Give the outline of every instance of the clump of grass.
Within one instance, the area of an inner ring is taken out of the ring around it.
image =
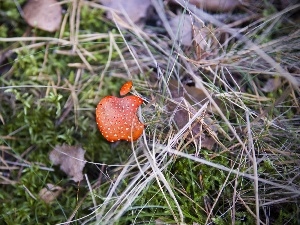
[[[277,13],[275,6],[271,12],[256,9],[253,22],[245,20],[246,26],[226,28],[224,34],[225,40],[218,42],[216,35],[224,24],[211,15],[185,5],[185,12],[191,15],[192,20],[209,20],[213,43],[208,50],[214,53],[206,58],[197,60],[198,55],[193,49],[180,46],[180,41],[166,27],[168,22],[165,14],[159,14],[165,37],[144,33],[129,24],[130,31],[104,22],[104,13],[86,1],[81,1],[80,18],[72,22],[79,26],[70,26],[67,22],[62,29],[63,33],[51,35],[34,29],[35,37],[12,39],[15,35],[21,37],[26,28],[12,3],[4,3],[7,11],[21,27],[12,34],[7,34],[7,27],[0,29],[6,39],[0,38],[0,43],[7,50],[17,54],[15,59],[9,57],[6,65],[10,69],[0,77],[1,123],[0,137],[1,159],[5,167],[1,175],[2,186],[0,197],[3,204],[0,221],[7,224],[18,223],[50,224],[67,222],[99,224],[160,224],[196,223],[201,224],[250,224],[287,223],[296,224],[298,219],[299,183],[299,153],[299,91],[297,87],[299,66],[298,48],[299,44],[299,27],[295,30],[290,15],[296,5]],[[144,135],[137,142],[110,144],[103,139],[97,130],[94,115],[95,106],[102,96],[116,94],[123,81],[121,78],[134,80],[134,93],[142,96],[145,102],[141,115],[147,126]],[[49,162],[48,153],[56,144],[82,145],[86,151],[87,165],[85,171],[87,179],[78,184],[72,183]],[[193,101],[192,97],[182,105],[174,97],[187,78],[206,97],[201,101]],[[48,182],[64,187],[65,192],[49,206],[38,198],[38,193]],[[170,101],[179,108],[188,111],[189,117],[184,127],[178,126],[174,113],[167,108]],[[193,136],[192,127],[196,124],[201,127],[203,134],[216,140],[213,148],[205,148],[199,137]],[[261,91],[269,77],[282,77],[282,85],[269,93]],[[170,85],[174,80],[179,83],[178,89],[171,90]],[[67,12],[72,13],[72,5],[76,1],[71,1],[67,6]],[[290,29],[286,28],[286,22],[291,22]],[[159,5],[155,5],[157,11],[162,11]]]

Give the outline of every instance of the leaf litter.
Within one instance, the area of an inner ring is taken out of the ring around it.
[[[238,7],[242,3],[238,0],[191,0],[190,3],[198,7],[199,8],[206,10],[218,12],[226,12],[231,11]]]
[[[30,26],[38,28],[45,31],[52,32],[57,31],[60,27],[61,22],[62,18],[62,8],[60,4],[55,0],[28,0],[26,4],[23,9],[24,18],[25,20]]]
[[[55,165],[60,165],[60,169],[68,175],[73,181],[78,182],[82,180],[83,176],[82,172],[86,162],[84,158],[85,151],[81,147],[75,146],[62,145],[62,146],[57,145],[50,153],[49,156],[51,162]]]
[[[62,187],[48,183],[45,187],[40,190],[39,195],[40,199],[42,199],[45,203],[49,204],[53,202],[64,190]]]
[[[179,130],[185,126],[188,122],[192,116],[196,114],[195,106],[192,105],[195,103],[199,104],[201,103],[203,104],[206,100],[205,94],[199,89],[195,87],[190,87],[186,85],[180,83],[175,80],[171,79],[168,86],[172,97],[167,103],[167,110],[172,116],[174,124]],[[212,150],[214,145],[216,142],[216,135],[210,135],[213,134],[220,129],[215,125],[212,124],[207,115],[203,115],[203,122],[200,120],[195,121],[191,126],[188,132],[187,139],[194,139],[198,141],[201,140],[201,147],[207,148],[208,150]],[[208,111],[211,112],[215,110],[212,106],[208,106]],[[204,133],[205,129],[210,129],[212,133],[208,134]],[[206,126],[208,124],[207,128],[202,126]]]

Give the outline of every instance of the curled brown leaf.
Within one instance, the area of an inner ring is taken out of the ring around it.
[[[55,200],[62,192],[64,189],[62,187],[54,185],[50,183],[48,183],[45,187],[40,190],[39,195],[40,199],[41,199],[48,204],[49,204]]]
[[[62,17],[62,9],[61,7],[56,0],[28,0],[26,4],[23,9],[24,17],[25,20],[30,26],[38,28],[49,32],[53,32],[59,29]]]
[[[50,152],[49,157],[51,161],[54,165],[60,165],[60,169],[68,175],[73,180],[76,182],[82,181],[83,177],[82,171],[84,167],[86,162],[84,158],[85,151],[81,147],[75,146],[61,145],[63,146],[57,146]]]

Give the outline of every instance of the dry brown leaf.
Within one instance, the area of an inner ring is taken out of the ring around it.
[[[262,91],[267,92],[271,92],[276,90],[282,85],[281,78],[279,77],[274,77],[276,78],[272,78],[268,79],[268,80],[265,84],[263,88],[261,88]]]
[[[174,122],[178,129],[179,130],[183,128],[186,125],[196,112],[185,100],[182,96],[181,98],[173,98],[173,99],[176,103],[169,101],[167,104],[167,108],[170,113],[172,113],[173,119]],[[209,136],[204,133],[204,129],[199,121],[194,121],[196,122],[192,123],[191,128],[189,131],[189,135],[186,137],[189,139],[194,138],[197,140],[201,139],[201,148],[205,148],[211,151],[213,147],[216,142],[213,138]]]
[[[23,9],[24,17],[25,20],[30,26],[35,27],[49,32],[53,32],[59,29],[62,17],[62,9],[61,7],[56,0],[28,0],[26,4]]]
[[[63,146],[56,146],[50,153],[49,157],[51,161],[54,165],[60,165],[60,169],[68,175],[73,180],[76,182],[82,181],[83,177],[82,171],[86,163],[84,157],[85,151],[81,147],[75,146],[61,145]]]
[[[177,15],[170,20],[170,26],[172,30],[174,35],[175,35],[177,40],[183,45],[187,46],[191,46],[192,44],[192,28],[191,17],[187,15]]]
[[[234,9],[241,4],[239,0],[191,0],[188,2],[196,6],[205,10],[207,10],[219,12],[226,12],[230,11]]]
[[[39,196],[42,200],[48,204],[49,204],[55,200],[62,192],[64,189],[62,187],[58,186],[48,183],[45,188],[42,188],[39,193]]]
[[[173,79],[170,79],[169,84],[168,86],[171,92],[173,98],[178,98],[183,97],[192,105],[196,103],[207,101],[207,97],[204,92],[200,89],[196,87],[192,86],[189,86],[184,84],[180,84],[177,80]],[[214,106],[210,105],[209,105],[207,109],[210,112],[218,113]],[[221,101],[215,98],[213,98],[220,108],[223,108],[222,103]]]
[[[142,0],[144,1],[136,0],[125,0],[127,1],[121,0],[99,0],[104,6],[108,7],[117,11],[124,15],[124,14],[128,14],[123,18],[129,17],[134,23],[139,21],[142,18],[146,17],[148,7],[151,5],[151,0]],[[108,19],[112,19],[112,14],[108,11],[107,15]]]
[[[188,15],[177,15],[170,20],[170,26],[174,34],[180,42],[182,44],[186,46],[190,46],[193,45],[193,41],[195,41],[199,46],[202,50],[204,50],[208,48],[207,40],[209,37],[209,31],[207,27],[203,27],[204,23],[201,24],[200,22],[196,21],[192,21],[191,17]]]
[[[173,117],[173,121],[177,127],[179,129],[183,128],[196,113],[195,109],[192,105],[206,102],[207,98],[203,91],[200,89],[182,84],[181,84],[176,80],[170,78],[168,86],[172,97],[172,102],[171,100],[167,102],[167,110],[171,113]],[[208,117],[204,117],[203,120],[204,123],[202,125],[199,121],[195,121],[191,126],[190,133],[187,137],[189,139],[193,137],[201,138],[201,147],[211,150],[216,143],[217,137],[217,133],[223,133],[223,131],[218,125],[214,124],[212,120]],[[212,112],[216,113],[216,110],[210,103],[207,108],[207,112]],[[220,100],[213,98],[220,108],[223,108],[223,104]],[[208,135],[203,131],[208,129],[212,131]]]

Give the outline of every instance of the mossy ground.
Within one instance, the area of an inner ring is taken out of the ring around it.
[[[186,224],[212,224],[255,224],[255,190],[252,179],[183,157],[177,157],[167,152],[176,150],[185,154],[194,155],[197,144],[181,137],[170,147],[169,143],[178,131],[165,105],[168,99],[168,79],[182,78],[189,72],[172,49],[172,43],[165,43],[153,35],[144,39],[128,32],[125,39],[121,38],[118,29],[106,19],[102,10],[85,5],[81,7],[78,42],[77,48],[82,54],[73,51],[74,45],[70,40],[70,25],[66,23],[62,35],[58,32],[52,34],[28,27],[18,12],[16,2],[21,6],[25,1],[0,1],[0,38],[20,37],[14,41],[0,42],[1,55],[8,54],[0,66],[0,147],[1,153],[0,224],[55,224],[73,220],[72,224],[80,224],[84,221],[106,223],[110,220],[117,224],[174,224],[183,218]],[[217,137],[222,144],[212,149],[201,149],[199,158],[236,171],[252,174],[257,169],[260,178],[295,188],[295,193],[284,193],[284,187],[277,194],[272,185],[261,182],[259,188],[261,206],[259,210],[262,221],[269,221],[273,224],[297,224],[299,220],[299,180],[297,173],[299,165],[299,93],[287,81],[278,89],[267,94],[261,91],[265,77],[258,72],[253,75],[253,70],[260,70],[263,64],[257,65],[253,59],[257,56],[253,52],[242,56],[251,59],[242,66],[237,63],[231,52],[244,50],[237,45],[231,44],[225,58],[214,64],[223,63],[242,78],[238,86],[228,90],[230,80],[215,66],[216,74],[208,72],[199,66],[191,72],[202,75],[206,87],[222,101],[224,117],[211,113],[212,120],[234,139],[229,141],[222,133]],[[95,108],[99,100],[105,95],[117,95],[120,86],[126,79],[133,79],[136,91],[146,99],[142,114],[147,127],[145,131],[146,139],[142,138],[136,143],[121,142],[113,144],[109,143],[100,135],[95,122]],[[87,163],[84,172],[92,186],[91,191],[86,180],[79,183],[72,182],[55,166],[51,165],[48,155],[55,145],[79,145],[86,150]],[[258,27],[251,37],[255,42],[262,35],[261,46],[294,31],[294,27],[285,28],[282,35],[282,23],[278,22],[266,36],[263,28]],[[293,48],[277,49],[269,54],[285,65],[296,65],[299,43]],[[38,198],[38,193],[48,182],[65,188],[63,192],[52,204],[47,204]],[[247,144],[251,138],[258,167],[254,167],[247,151],[241,143]],[[160,68],[155,67],[145,52],[144,43],[157,58]],[[267,17],[276,13],[276,8],[269,9],[266,2],[260,14]],[[159,74],[161,68],[164,76],[158,84],[151,81],[153,73]],[[134,58],[127,52],[127,42],[134,46],[137,54]],[[250,113],[252,137],[247,134],[247,113]],[[157,44],[164,43],[170,52],[161,49],[151,42],[151,37]],[[58,41],[50,42],[46,40],[35,41],[35,37],[51,37]],[[71,13],[72,1],[63,6],[67,13]],[[256,116],[265,111],[263,120],[255,121]],[[234,127],[241,141],[233,135],[230,126]],[[277,103],[287,90],[291,90],[282,101]],[[194,56],[192,49],[185,55]],[[94,35],[91,41],[87,39],[90,34]],[[57,40],[63,40],[69,43],[63,44]],[[25,34],[32,39],[23,39]],[[133,75],[130,71],[139,71]],[[261,27],[267,27],[267,22]],[[276,199],[282,200],[277,204]]]

